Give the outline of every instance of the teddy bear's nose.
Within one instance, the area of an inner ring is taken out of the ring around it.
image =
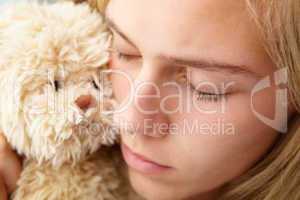
[[[90,95],[82,95],[78,97],[75,101],[75,102],[80,109],[84,111],[85,111],[91,107],[92,107],[93,99],[94,98]]]

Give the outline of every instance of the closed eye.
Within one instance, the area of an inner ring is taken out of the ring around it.
[[[116,56],[116,58],[122,61],[130,61],[138,59],[139,59],[143,56],[132,54],[123,53],[117,50],[118,49],[110,48],[109,51]]]
[[[130,61],[141,58],[141,56],[135,55],[126,54],[119,52],[117,52],[117,57],[119,60]]]

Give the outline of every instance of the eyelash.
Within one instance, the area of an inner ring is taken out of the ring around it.
[[[127,62],[131,61],[135,59],[137,59],[141,56],[132,55],[124,54],[120,52],[115,52],[117,56],[118,59],[123,61],[127,61]]]
[[[202,92],[198,90],[196,90],[192,84],[189,84],[192,91],[195,92],[196,92],[197,96],[197,100],[200,101],[211,102],[215,102],[215,103],[220,101],[224,99],[227,95],[228,94],[216,94],[212,93]]]
[[[191,90],[197,94],[197,99],[198,101],[213,102],[218,102],[222,100],[226,97],[226,94],[217,94],[202,92],[196,89],[192,84],[188,83],[190,86]],[[139,58],[139,56],[124,54],[120,52],[116,51],[115,52],[116,54],[118,59],[121,60],[126,61],[128,62],[133,60]]]

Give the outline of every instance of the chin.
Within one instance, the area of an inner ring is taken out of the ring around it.
[[[135,191],[146,200],[180,200],[185,199],[185,195],[182,194],[181,189],[184,187],[178,188],[177,188],[172,184],[167,181],[163,180],[163,177],[159,176],[157,177],[153,177],[142,174],[134,170],[130,169],[128,169],[129,179],[132,186]]]

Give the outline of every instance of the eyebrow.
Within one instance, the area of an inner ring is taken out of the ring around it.
[[[170,56],[160,55],[159,57],[164,60],[167,60],[167,62],[173,65],[190,67],[199,68],[208,71],[214,72],[218,72],[222,71],[231,75],[235,75],[250,76],[259,79],[263,77],[259,74],[253,71],[249,70],[249,67],[244,65],[235,65],[223,63],[220,63],[216,61],[210,60],[189,60],[185,58],[176,57]]]
[[[218,61],[208,60],[190,60],[185,58],[181,58],[176,56],[172,56],[164,55],[161,54],[157,57],[163,60],[166,60],[169,65],[174,65],[184,67],[182,66],[188,67],[199,68],[208,71],[214,72],[218,72],[222,71],[231,75],[236,75],[249,76],[257,79],[261,79],[263,76],[251,70],[248,69],[251,67],[244,65],[236,65],[224,63],[216,62]],[[117,33],[127,42],[131,45],[135,47],[135,45],[129,37],[122,31],[121,30],[107,14],[105,14],[105,19],[107,24],[109,28],[113,30]]]

